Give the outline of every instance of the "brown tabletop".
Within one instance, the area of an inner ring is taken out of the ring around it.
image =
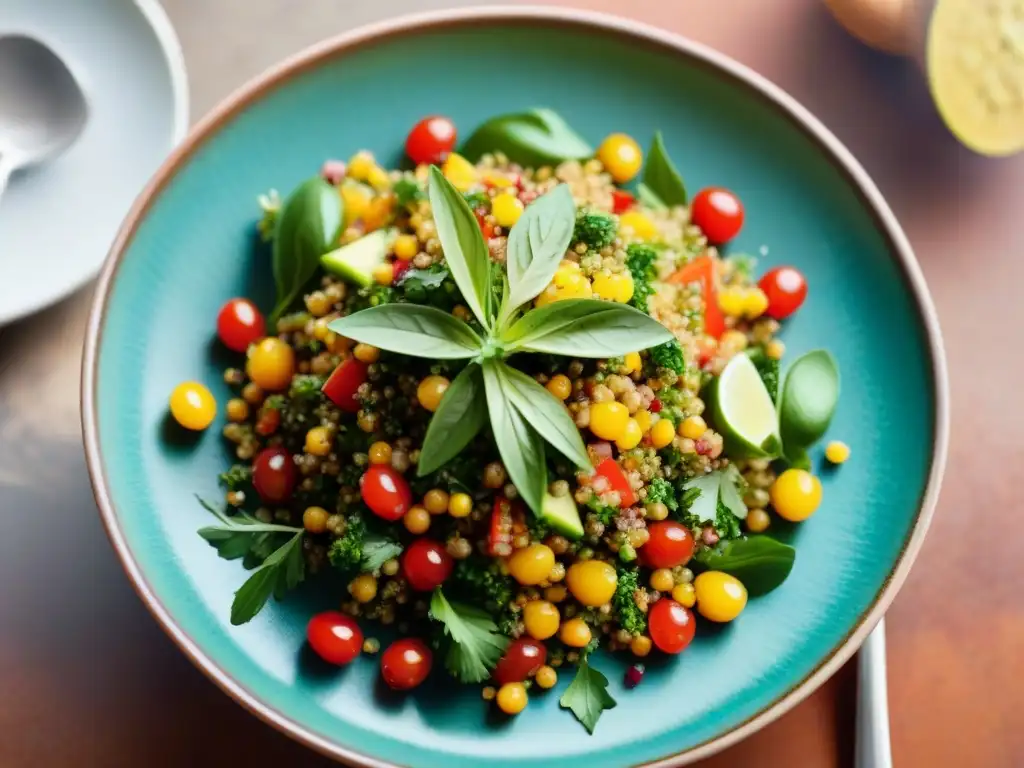
[[[763,73],[801,100],[847,144],[880,186],[913,242],[937,304],[946,338],[953,396],[950,468],[932,531],[912,575],[887,616],[893,752],[897,766],[1005,768],[1024,765],[1024,536],[1024,511],[1013,478],[1024,462],[1024,412],[1013,394],[1024,372],[1013,322],[1024,318],[1021,285],[1024,269],[1024,159],[990,161],[972,156],[949,139],[934,115],[920,75],[911,65],[872,53],[846,38],[815,0],[562,0],[575,5],[623,14],[680,32],[720,49]],[[38,766],[327,765],[324,761],[251,717],[191,666],[154,623],[126,581],[98,521],[81,452],[78,407],[80,344],[89,298],[88,289],[59,306],[0,332],[0,766]],[[164,0],[189,63],[194,119],[235,86],[281,57],[335,31],[413,8],[470,5],[466,1],[264,0]],[[827,767],[852,765],[855,674],[851,664],[805,702],[754,737],[702,764],[707,767]]]

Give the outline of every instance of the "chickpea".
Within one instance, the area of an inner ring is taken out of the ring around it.
[[[329,514],[323,507],[311,506],[306,509],[303,514],[303,526],[308,533],[315,534],[319,534],[324,533],[327,529]]]
[[[505,469],[501,462],[494,461],[486,465],[483,476],[483,483],[486,488],[495,489],[501,488],[505,483],[507,478]]]

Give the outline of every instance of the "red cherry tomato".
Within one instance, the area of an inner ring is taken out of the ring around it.
[[[682,524],[672,521],[660,521],[652,523],[648,526],[649,539],[640,550],[643,554],[645,562],[652,568],[673,568],[687,563],[693,555],[694,547],[694,541],[690,530]]]
[[[412,494],[408,484],[401,474],[388,465],[371,465],[362,476],[360,480],[362,498],[369,508],[378,516],[389,521],[398,521],[412,505]]]
[[[768,298],[767,315],[777,320],[782,320],[793,314],[802,304],[806,297],[808,288],[803,274],[793,267],[783,266],[772,269],[761,278],[759,286]]]
[[[456,141],[456,128],[449,118],[438,116],[431,116],[423,119],[415,125],[409,134],[406,141],[406,154],[415,164],[440,164],[454,148]]]
[[[234,298],[225,303],[219,312],[217,320],[217,334],[224,345],[235,352],[245,352],[250,344],[254,343],[265,336],[265,321],[261,313],[252,302],[241,298]]]
[[[453,559],[447,552],[443,544],[428,538],[419,538],[410,544],[404,551],[401,562],[403,575],[414,590],[424,592],[431,591],[442,584],[451,575],[454,565]]]
[[[721,245],[731,240],[740,232],[744,219],[744,209],[738,198],[731,192],[722,188],[707,188],[700,191],[693,199],[691,206],[691,219],[704,233],[712,244]]]
[[[432,653],[428,646],[421,640],[414,638],[404,638],[393,642],[381,655],[381,674],[386,684],[394,690],[409,690],[421,684],[429,674],[432,666]]]
[[[367,365],[353,358],[348,358],[339,365],[324,384],[322,388],[323,393],[336,405],[345,412],[354,413],[359,411],[360,405],[356,397],[358,388],[367,381]]]
[[[312,617],[307,627],[307,639],[312,649],[326,662],[337,665],[346,665],[358,657],[362,649],[363,635],[355,619],[336,611],[325,611]]]
[[[613,189],[612,193],[613,207],[613,213],[618,214],[623,213],[633,205],[635,201],[635,197],[631,193],[626,190],[617,189]]]
[[[648,615],[648,627],[652,642],[661,651],[671,654],[678,654],[688,646],[694,637],[695,629],[695,620],[691,611],[675,601],[667,598],[663,598],[655,602]]]
[[[623,472],[614,459],[608,458],[600,462],[595,469],[595,474],[606,478],[612,490],[618,491],[620,499],[620,508],[627,508],[636,503],[636,496]]]
[[[266,448],[258,454],[253,464],[252,483],[262,500],[269,503],[280,504],[289,500],[298,481],[298,472],[290,453],[282,447]]]
[[[503,657],[499,660],[492,673],[493,680],[499,685],[515,682],[523,682],[535,673],[546,662],[547,650],[544,644],[528,637],[522,637],[511,642]]]

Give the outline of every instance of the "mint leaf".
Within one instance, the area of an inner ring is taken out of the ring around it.
[[[608,680],[602,673],[590,667],[589,661],[585,659],[579,665],[576,675],[560,700],[560,706],[571,710],[581,724],[592,734],[602,711],[616,707],[616,700],[607,692]]]
[[[498,633],[496,625],[486,611],[455,603],[449,603],[439,587],[432,595],[430,606],[430,617],[443,624],[446,633],[452,642],[445,656],[445,665],[449,672],[463,683],[476,683],[486,680],[508,646],[510,639]]]
[[[435,471],[460,453],[483,427],[487,419],[484,388],[480,366],[471,362],[450,384],[431,419],[421,448],[417,474],[420,477]]]
[[[368,308],[334,320],[328,326],[331,330],[350,339],[393,352],[431,359],[465,359],[479,354],[483,343],[479,336],[467,324],[448,313],[434,307],[405,303],[393,303]]]

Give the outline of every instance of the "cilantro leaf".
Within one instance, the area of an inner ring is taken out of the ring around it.
[[[576,675],[560,700],[561,707],[570,709],[587,730],[592,733],[603,711],[616,707],[616,702],[607,691],[608,680],[602,673],[590,667],[589,662],[585,659],[579,665]]]
[[[693,478],[686,483],[687,490],[696,489],[701,493],[691,504],[689,510],[690,514],[695,516],[702,522],[713,522],[716,516],[720,482],[720,476],[718,472],[711,473]]]
[[[430,615],[435,621],[441,622],[452,641],[445,658],[445,665],[449,672],[462,682],[471,683],[481,682],[487,679],[509,644],[509,639],[498,633],[496,624],[485,611],[455,603],[449,603],[441,589],[437,589],[431,598]]]
[[[697,517],[702,523],[715,522],[721,507],[740,520],[746,519],[747,511],[738,487],[743,481],[735,466],[731,465],[724,470],[719,470],[687,480],[684,486],[687,496],[696,489],[700,494],[689,505],[689,513]]]
[[[402,545],[393,540],[368,534],[363,544],[361,569],[366,572],[378,571],[386,561],[398,557],[403,551]]]

